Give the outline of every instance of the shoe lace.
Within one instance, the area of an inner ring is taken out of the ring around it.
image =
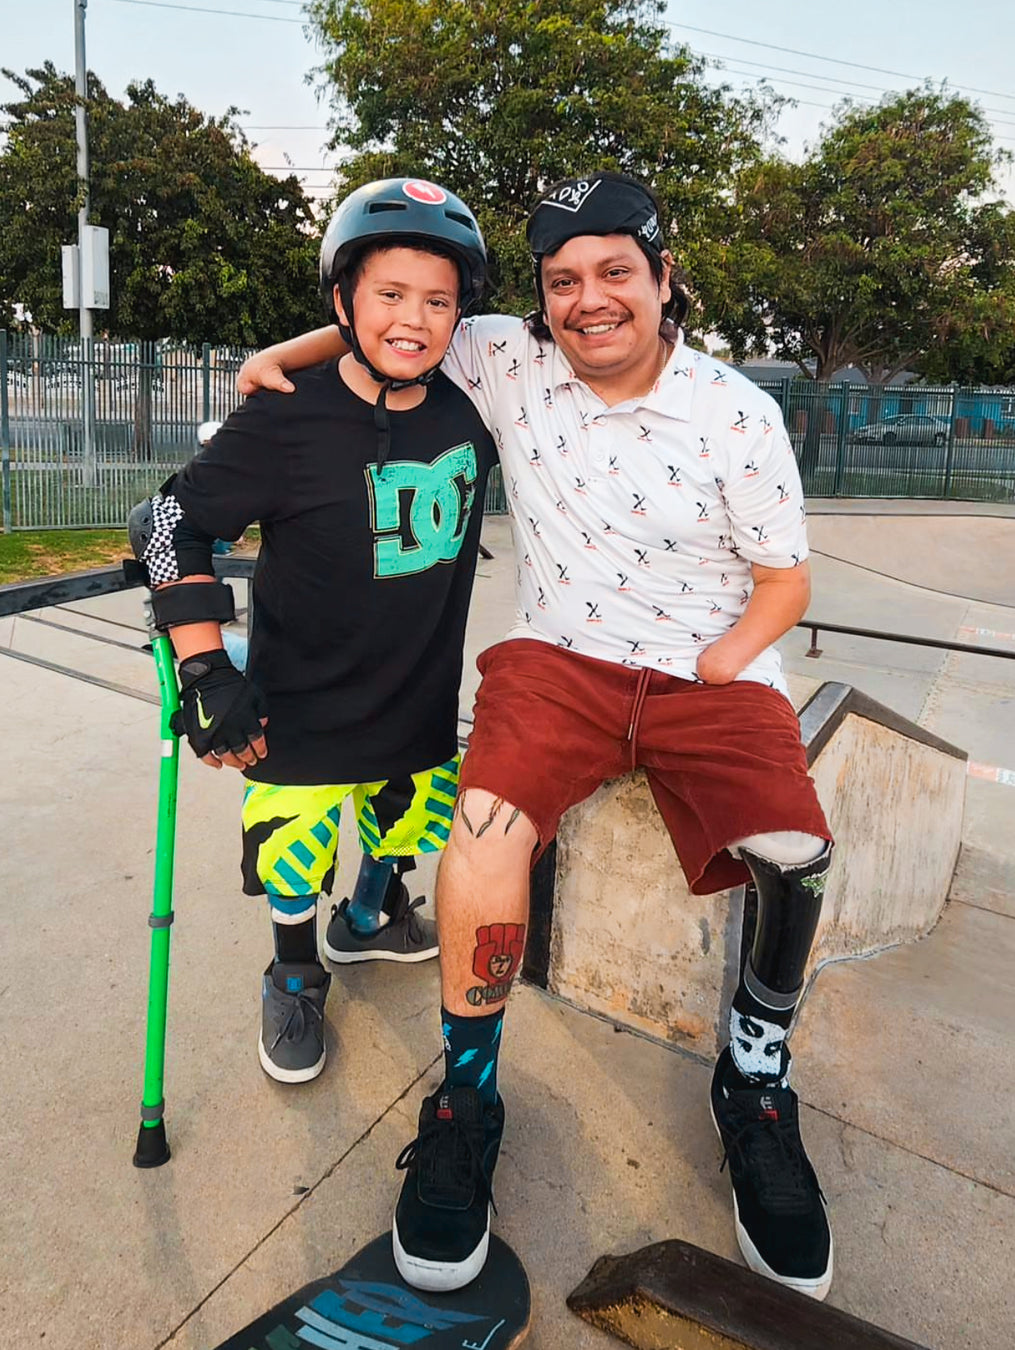
[[[485,1163],[485,1153],[477,1145],[471,1129],[458,1119],[432,1121],[421,1129],[417,1137],[402,1149],[395,1163],[397,1171],[418,1167],[421,1188],[433,1187],[464,1197],[470,1196],[477,1185],[486,1195],[495,1213],[497,1209]]]
[[[727,1142],[720,1171],[729,1163],[731,1172],[739,1177],[749,1172],[761,1207],[773,1214],[792,1215],[806,1212],[810,1207],[815,1185],[823,1201],[824,1196],[816,1182],[794,1120],[749,1119],[744,1121]]]
[[[320,1007],[311,999],[306,991],[300,991],[289,996],[292,1000],[289,1010],[268,1050],[273,1051],[283,1039],[298,1042],[305,1036],[309,1014],[323,1023],[323,1013]]]

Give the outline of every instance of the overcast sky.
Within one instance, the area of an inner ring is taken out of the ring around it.
[[[961,6],[962,25],[952,0],[859,0],[826,8],[809,0],[773,0],[761,7],[755,1],[670,0],[667,16],[676,37],[700,52],[723,58],[725,72],[716,76],[736,85],[749,84],[765,73],[778,91],[800,101],[784,113],[780,128],[789,154],[799,155],[843,94],[875,101],[885,89],[902,89],[929,76],[979,100],[992,122],[999,143],[1015,152],[1015,82],[1011,73],[1015,39],[1015,4],[974,0]],[[309,191],[324,189],[337,156],[326,151],[328,108],[317,100],[307,79],[321,55],[304,33],[298,0],[92,0],[87,9],[87,61],[113,95],[121,96],[128,81],[150,77],[164,94],[183,93],[199,110],[220,115],[231,104],[244,110],[243,122],[264,166],[297,166]],[[1,0],[7,19],[0,22],[0,64],[22,71],[47,59],[69,73],[74,68],[74,0]],[[1015,177],[1007,170],[1002,178],[1007,195],[1015,201]],[[12,92],[10,84],[0,76],[0,98]]]

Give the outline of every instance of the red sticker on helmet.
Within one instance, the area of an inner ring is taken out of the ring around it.
[[[437,205],[444,203],[447,199],[446,193],[437,185],[424,180],[410,180],[403,184],[402,191],[406,196],[418,202]]]

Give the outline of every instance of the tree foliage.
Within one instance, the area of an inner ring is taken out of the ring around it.
[[[685,49],[671,47],[658,0],[557,0],[551,8],[534,0],[313,0],[310,13],[326,57],[319,74],[334,106],[334,144],[352,146],[355,155],[344,170],[349,188],[390,173],[426,174],[458,192],[475,210],[498,261],[493,305],[519,312],[532,306],[530,265],[521,226],[539,191],[561,177],[601,167],[627,171],[651,183],[664,201],[677,258],[697,284],[708,309],[721,298],[726,284],[724,240],[735,226],[730,190],[737,176],[756,161],[775,99],[738,97],[704,79],[704,63]]]
[[[230,111],[221,119],[204,116],[181,96],[171,102],[148,81],[129,86],[123,103],[111,97],[91,74],[87,108],[91,171],[90,221],[110,230],[111,308],[95,315],[95,324],[117,337],[254,345],[320,321],[315,294],[317,237],[313,214],[296,178],[279,181],[256,166]],[[76,103],[73,80],[49,63],[22,76],[5,70],[21,97],[2,106],[8,120],[5,145],[0,153],[0,326],[14,322],[16,304],[27,308],[35,325],[52,332],[76,329],[76,315],[62,308],[60,246],[76,240],[79,197],[74,119]]]
[[[953,324],[945,339],[928,347],[913,365],[929,382],[967,384],[1015,384],[1015,212],[994,201],[979,209],[970,243],[960,323]]]
[[[878,106],[860,109],[847,106],[802,164],[776,159],[748,168],[737,188],[744,229],[736,242],[741,286],[719,324],[738,355],[772,352],[824,380],[851,363],[880,383],[909,365],[947,370],[948,351],[1001,324],[1012,302],[999,303],[999,286],[1011,295],[1012,213],[990,198],[997,156],[984,115],[967,100],[927,88],[885,98]]]

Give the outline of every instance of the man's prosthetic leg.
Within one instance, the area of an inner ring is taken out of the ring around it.
[[[790,1054],[785,1041],[803,989],[806,965],[816,931],[832,846],[822,838],[798,833],[782,832],[744,838],[731,847],[749,867],[757,893],[757,919],[752,943],[730,1011],[730,1047],[719,1056],[711,1086],[711,1111],[724,1148],[723,1168],[728,1164],[733,1190],[735,1227],[741,1252],[751,1269],[813,1298],[824,1299],[832,1282],[833,1246],[821,1188],[800,1136],[798,1100],[788,1081]]]
[[[821,910],[826,875],[830,864],[832,845],[816,836],[785,832],[747,837],[732,847],[750,869],[757,895],[757,916],[753,941],[733,1002],[730,1021],[731,1053],[741,1075],[753,1082],[780,1082],[785,1076],[790,1058],[785,1039],[804,986],[804,975]]]

